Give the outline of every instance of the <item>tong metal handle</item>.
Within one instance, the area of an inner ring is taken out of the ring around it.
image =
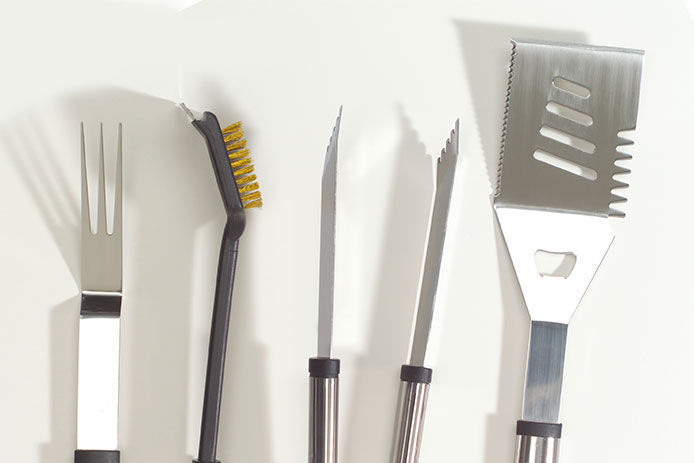
[[[403,365],[401,369],[401,378],[394,441],[391,456],[391,463],[414,463],[418,461],[427,401],[432,374],[432,370],[421,366]]]
[[[340,361],[336,359],[323,357],[309,358],[310,388],[310,408],[309,413],[310,417],[309,442],[309,463],[337,463],[338,423],[338,409],[339,377]]]
[[[520,420],[517,423],[517,444],[514,463],[559,463],[559,446],[561,435],[562,425],[557,423],[545,423]]]

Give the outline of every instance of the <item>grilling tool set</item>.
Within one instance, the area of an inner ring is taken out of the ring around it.
[[[626,200],[613,191],[627,186],[618,176],[630,172],[620,163],[631,158],[622,148],[633,143],[622,133],[636,128],[643,51],[528,40],[513,40],[499,165],[493,207],[530,316],[530,334],[521,419],[516,422],[516,463],[558,463],[561,428],[559,413],[568,324],[614,238],[609,217],[625,215],[612,205]],[[122,129],[118,125],[113,225],[107,225],[103,129],[99,137],[99,160],[96,227],[91,227],[84,126],[81,130],[82,188],[82,263],[79,335],[77,437],[75,463],[118,463],[118,398],[122,264]],[[233,308],[232,294],[239,245],[246,223],[246,209],[263,206],[258,183],[240,122],[222,129],[214,113],[198,113],[179,105],[205,141],[227,219],[222,234],[211,323],[198,451],[195,463],[216,463],[228,329]],[[435,183],[425,255],[407,363],[400,368],[400,384],[390,452],[390,463],[416,463],[419,459],[433,363],[428,354],[448,218],[459,155],[459,124],[457,120],[436,164]],[[335,267],[335,238],[337,231],[338,142],[342,113],[340,108],[325,155],[321,188],[317,353],[309,359],[309,411],[308,463],[338,463],[338,398],[340,362],[333,354],[333,330]],[[540,263],[544,257],[560,261],[560,269],[544,270]]]

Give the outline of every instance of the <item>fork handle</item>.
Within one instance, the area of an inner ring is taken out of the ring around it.
[[[74,463],[120,463],[120,451],[116,450],[81,450],[79,449],[74,451]]]
[[[557,423],[543,423],[520,420],[517,423],[517,445],[516,450],[515,463],[558,463],[559,459],[559,447],[562,425]]]
[[[399,399],[394,440],[391,458],[391,463],[414,463],[418,461],[428,394],[433,370],[421,366],[403,365],[401,369]]]
[[[331,358],[318,357],[309,359],[310,387],[310,408],[309,412],[310,418],[309,443],[309,463],[337,463],[338,415],[338,399],[340,360]]]

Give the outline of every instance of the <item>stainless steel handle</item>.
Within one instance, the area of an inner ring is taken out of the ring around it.
[[[416,463],[418,460],[429,388],[429,383],[419,382],[401,381],[395,431],[394,442],[391,457],[391,463]]]
[[[338,397],[339,377],[310,377],[310,400],[309,463],[337,463],[337,440],[338,418]]]
[[[118,408],[119,392],[121,309],[121,295],[117,293],[97,293],[82,291],[79,325],[77,399],[77,450],[74,461],[81,462],[96,462],[105,458],[109,461],[116,457],[118,445]]]
[[[558,463],[559,459],[559,445],[560,439],[553,437],[544,437],[524,435],[517,435],[517,442],[516,454],[514,462],[517,463]]]

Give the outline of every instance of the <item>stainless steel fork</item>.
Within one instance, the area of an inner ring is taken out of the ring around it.
[[[122,289],[122,125],[118,125],[118,139],[112,233],[107,230],[104,156],[103,125],[100,126],[99,144],[98,199],[96,230],[92,231],[89,208],[89,194],[87,178],[84,124],[81,124],[81,302],[79,328],[77,443],[74,459],[75,463],[118,463],[121,457],[118,448],[118,409],[120,342],[120,320]]]

